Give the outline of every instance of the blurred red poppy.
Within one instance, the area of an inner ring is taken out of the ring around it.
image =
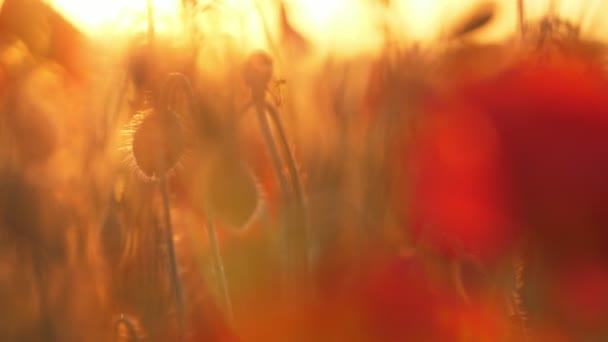
[[[446,105],[442,104],[432,108],[432,112],[424,119],[414,146],[413,183],[414,198],[412,202],[412,221],[415,234],[443,252],[451,255],[465,253],[478,253],[488,256],[504,252],[505,243],[511,240],[511,225],[506,212],[505,187],[503,180],[498,138],[490,120],[482,110],[468,104],[449,101]]]
[[[360,304],[360,311],[370,340],[393,341],[419,340],[432,341],[441,341],[454,340],[450,336],[447,326],[447,316],[457,299],[455,295],[449,291],[446,286],[432,280],[429,273],[418,260],[409,258],[379,264],[369,268],[355,292]]]
[[[608,250],[608,212],[605,207],[608,202],[608,95],[608,86],[599,68],[575,58],[557,58],[547,62],[526,61],[490,79],[461,87],[456,91],[427,105],[414,143],[412,216],[413,230],[430,244],[453,253],[460,249],[494,257],[504,254],[515,237],[523,233],[532,238],[533,245],[554,256],[591,250],[599,253]]]
[[[608,322],[608,272],[605,264],[601,264],[596,262],[577,262],[561,268],[550,287],[550,301],[555,304],[556,313],[568,324],[588,332],[605,327]]]
[[[403,257],[375,258],[368,254],[370,258],[359,274],[351,274],[348,280],[332,281],[312,297],[298,295],[290,298],[276,299],[276,293],[267,293],[256,298],[265,307],[261,315],[259,305],[252,305],[240,328],[246,341],[284,341],[288,340],[351,341],[436,341],[502,340],[508,336],[509,320],[494,307],[487,305],[479,298],[475,298],[472,304],[466,304],[448,283],[439,281],[441,277],[430,270],[419,257]]]

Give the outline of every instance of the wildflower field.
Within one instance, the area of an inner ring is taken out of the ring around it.
[[[0,341],[100,341],[199,342],[266,341],[373,342],[380,341],[608,341],[608,24],[604,19],[608,2],[603,0],[257,0],[0,0]]]

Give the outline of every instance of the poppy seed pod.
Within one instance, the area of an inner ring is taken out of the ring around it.
[[[252,53],[247,60],[243,68],[243,77],[245,82],[252,90],[254,97],[262,96],[273,76],[273,61],[271,56],[263,51],[259,50]]]
[[[161,114],[153,112],[143,118],[143,120],[134,129],[132,140],[132,152],[136,165],[141,172],[148,177],[154,178],[165,175],[176,165],[184,150],[183,132],[178,119],[173,113]]]

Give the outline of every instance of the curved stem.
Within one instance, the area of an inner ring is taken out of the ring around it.
[[[270,154],[279,183],[283,200],[289,204],[289,194],[287,181],[282,171],[281,160],[272,136],[272,132],[266,116],[266,112],[263,99],[254,100],[254,106],[257,114],[258,120],[266,146]],[[293,265],[292,250],[289,248],[292,240],[290,235],[287,215],[281,210],[281,218],[282,248],[281,255],[283,258],[283,280],[289,288],[292,280],[291,274],[294,269]]]
[[[277,110],[270,104],[266,102],[266,107],[273,121],[279,136],[279,141],[283,149],[292,182],[293,189],[299,204],[303,210],[306,210],[303,188],[300,176],[296,166],[295,159],[288,142],[286,133]]]
[[[165,228],[165,239],[168,251],[169,265],[173,294],[176,305],[178,320],[178,326],[180,339],[183,339],[183,331],[185,319],[183,299],[183,294],[181,284],[179,277],[177,260],[175,250],[173,238],[173,231],[171,222],[170,205],[166,176],[162,175],[160,178],[160,185],[164,212]]]
[[[289,192],[287,189],[289,188],[287,180],[282,170],[282,166],[281,158],[273,139],[272,132],[271,128],[268,122],[266,115],[266,111],[263,102],[257,100],[254,106],[258,117],[258,121],[260,125],[265,142],[268,149],[274,165],[277,176],[279,179],[281,190],[284,198],[287,199],[289,198],[288,194]]]
[[[228,318],[230,323],[234,323],[234,317],[231,297],[229,292],[227,279],[223,259],[219,247],[216,228],[212,218],[210,215],[208,210],[205,210],[205,216],[207,219],[207,230],[210,244],[214,258],[214,266],[216,274],[220,284],[220,291],[223,298]]]
[[[279,114],[276,108],[269,103],[266,103],[266,108],[268,111],[278,134],[279,142],[283,150],[286,160],[292,187],[296,197],[298,214],[299,214],[298,223],[300,225],[300,229],[303,229],[306,259],[308,271],[312,269],[313,258],[311,246],[312,236],[307,222],[308,218],[308,211],[300,175],[297,168],[294,155],[290,148],[286,133]]]

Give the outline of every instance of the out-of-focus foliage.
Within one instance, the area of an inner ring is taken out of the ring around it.
[[[121,26],[118,34],[85,34],[40,0],[4,0],[0,12],[0,303],[0,341],[558,341],[601,340],[608,337],[608,207],[608,86],[605,45],[584,9],[597,10],[591,0],[576,16],[569,16],[567,0],[537,16],[531,1],[511,10],[503,1],[471,3],[418,41],[433,1],[359,1],[323,7],[314,21],[298,1],[269,1],[261,5],[224,1],[181,1],[182,26],[172,31],[163,26],[163,7],[150,0],[150,31],[141,35],[139,16],[132,35]],[[513,29],[501,40],[487,42],[482,33],[512,16]],[[309,20],[328,30],[324,38],[304,23]],[[418,20],[403,21],[405,10],[422,11]],[[256,38],[247,39],[251,23],[258,23]],[[374,20],[346,27],[367,14]],[[445,3],[437,13],[454,8]],[[263,44],[268,51],[249,50]]]

